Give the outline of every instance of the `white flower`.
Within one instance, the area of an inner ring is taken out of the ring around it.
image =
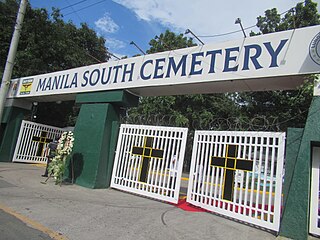
[[[56,180],[56,184],[61,183],[63,175],[65,168],[65,162],[67,157],[72,151],[74,139],[73,134],[70,130],[69,132],[65,132],[63,133],[58,141],[57,150],[57,155],[53,158],[51,163],[49,165],[49,172],[52,172],[54,177]]]

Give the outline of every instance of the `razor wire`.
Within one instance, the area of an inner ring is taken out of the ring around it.
[[[281,131],[281,124],[278,117],[272,116],[257,116],[252,118],[236,117],[224,118],[202,119],[195,119],[191,120],[186,118],[182,122],[181,116],[167,115],[163,115],[157,114],[155,115],[151,115],[121,116],[120,122],[124,124],[154,125],[159,126],[187,127],[191,129],[202,130],[230,131]]]

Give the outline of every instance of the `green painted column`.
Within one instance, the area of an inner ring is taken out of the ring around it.
[[[82,186],[90,188],[105,188],[109,187],[111,178],[115,150],[118,136],[119,125],[119,112],[121,107],[137,106],[138,102],[138,98],[124,91],[111,91],[109,92],[87,93],[77,95],[76,102],[82,104],[75,128],[74,133],[75,141],[71,159],[73,166],[75,183]],[[71,171],[71,167],[67,172],[69,178],[72,176]],[[71,161],[68,165],[71,166]]]
[[[0,140],[0,162],[11,162],[14,152],[19,132],[22,120],[23,120],[25,116],[29,111],[25,109],[13,106],[9,107],[5,107],[3,117],[1,121]]]
[[[285,171],[284,182],[282,191],[283,195],[283,205],[286,205],[286,199],[288,196],[293,176],[300,147],[304,129],[302,128],[289,128],[287,129],[286,140],[286,152]]]
[[[303,133],[300,129],[294,134],[298,139],[301,138],[301,143],[299,147],[297,143],[294,147],[298,147],[298,152],[292,154],[288,154],[286,158],[286,165],[289,164],[289,168],[285,170],[288,175],[285,180],[290,182],[285,182],[284,190],[286,195],[284,196],[286,201],[283,210],[280,231],[280,236],[287,237],[293,239],[301,239],[303,240],[308,238],[309,215],[310,193],[311,158],[312,142],[320,142],[320,96],[314,97],[310,107],[306,124]],[[294,142],[294,139],[290,139],[287,143]],[[291,147],[287,145],[287,150]]]

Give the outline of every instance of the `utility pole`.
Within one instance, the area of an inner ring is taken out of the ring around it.
[[[0,124],[3,116],[4,107],[9,87],[11,79],[15,58],[21,31],[25,13],[26,12],[27,0],[21,0],[16,22],[15,27],[12,38],[6,63],[5,68],[2,79],[0,91]]]

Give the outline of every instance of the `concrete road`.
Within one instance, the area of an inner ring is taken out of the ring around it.
[[[173,205],[142,197],[111,189],[100,189],[96,190],[84,188],[76,185],[66,185],[58,186],[50,179],[47,184],[41,184],[44,168],[26,164],[0,162],[0,209],[22,216],[23,221],[54,239],[73,239],[77,240],[112,239],[120,240],[133,239],[148,239],[160,240],[187,239],[203,240],[208,239],[212,240],[245,239],[260,240],[276,239],[276,236],[271,233],[212,214],[204,212],[189,212],[181,210]]]

